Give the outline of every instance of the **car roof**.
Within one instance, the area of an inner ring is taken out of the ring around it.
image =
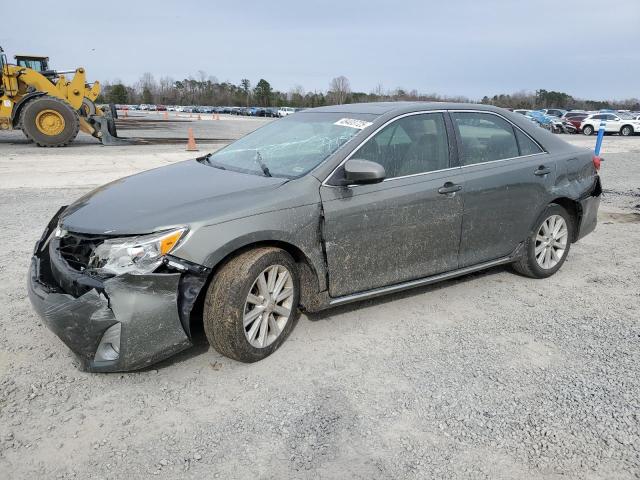
[[[433,110],[463,110],[467,109],[500,112],[505,110],[490,105],[466,103],[440,102],[378,102],[335,105],[306,109],[305,112],[345,113],[362,114],[371,114],[380,115],[392,113],[397,114],[405,113],[414,111]]]

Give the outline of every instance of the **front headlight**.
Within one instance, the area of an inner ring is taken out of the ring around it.
[[[95,248],[89,260],[89,268],[99,273],[117,275],[126,273],[135,274],[145,274],[153,272],[162,263],[163,257],[174,248],[186,232],[186,227],[148,235],[131,237],[108,239]]]

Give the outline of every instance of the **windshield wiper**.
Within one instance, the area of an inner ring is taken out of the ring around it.
[[[262,160],[261,154],[260,154],[259,150],[256,149],[256,155],[254,158],[256,162],[260,167],[265,177],[272,177],[268,167],[266,166]]]
[[[197,159],[198,160],[203,160],[207,162],[212,167],[224,170],[228,170],[225,167],[219,164],[212,161],[210,157],[212,156],[212,152],[207,154]]]

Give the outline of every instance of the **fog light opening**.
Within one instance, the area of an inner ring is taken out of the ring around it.
[[[94,361],[98,362],[107,361],[113,361],[119,358],[120,349],[121,323],[116,323],[105,331],[95,354]]]

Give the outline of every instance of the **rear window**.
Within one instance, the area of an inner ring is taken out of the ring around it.
[[[520,130],[516,128],[515,131],[520,151],[520,155],[522,156],[538,154],[543,152],[537,143],[536,143],[529,137]]]
[[[460,157],[461,165],[469,165],[504,159],[519,157],[518,144],[511,124],[497,115],[475,112],[458,112],[451,115],[458,131],[462,144],[462,151]]]

